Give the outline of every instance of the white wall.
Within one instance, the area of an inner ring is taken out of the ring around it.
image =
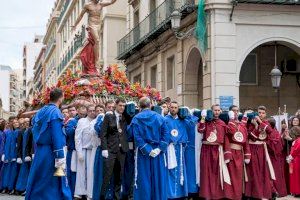
[[[0,96],[2,100],[3,105],[3,109],[7,111],[9,111],[9,104],[10,86],[10,73],[11,69],[9,70],[2,70],[0,67],[0,81],[1,91]]]

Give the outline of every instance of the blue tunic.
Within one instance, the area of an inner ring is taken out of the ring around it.
[[[4,132],[0,130],[0,158],[1,158],[4,152],[4,146],[5,136]],[[3,163],[0,159],[0,188],[2,191],[2,178],[3,174],[2,173],[3,169],[2,165],[3,167]]]
[[[3,133],[5,134],[4,151],[4,158],[7,162],[8,163],[4,163],[2,174],[3,172],[2,183],[2,189],[7,189],[10,191],[14,190],[18,173],[18,167],[16,162],[17,156],[17,138],[19,130],[12,130],[8,129]]]
[[[197,134],[199,133],[196,133],[196,129],[198,118],[194,116],[188,116],[185,120],[187,124],[188,128],[187,130],[188,138],[188,142],[185,151],[185,161],[187,168],[188,166],[187,175],[188,189],[188,193],[198,193],[199,187],[198,189],[198,185],[196,182],[196,166],[195,159],[196,161],[195,152],[195,134]]]
[[[66,164],[67,164],[66,169],[68,181],[71,190],[72,198],[74,195],[75,188],[76,182],[76,172],[72,172],[71,169],[71,165],[72,153],[75,149],[75,141],[74,136],[75,138],[75,132],[79,118],[77,115],[75,118],[69,120],[65,128],[66,136],[67,149],[68,149],[67,153]]]
[[[186,172],[185,157],[185,148],[188,140],[187,129],[187,125],[185,121],[178,118],[178,116],[175,120],[171,115],[168,115],[164,118],[166,118],[166,123],[168,128],[168,132],[170,137],[170,143],[174,144],[176,158],[177,162],[177,166],[173,169],[168,169],[168,176],[167,180],[168,190],[168,197],[169,199],[185,197],[188,196],[188,185]]]
[[[16,186],[16,190],[19,191],[25,191],[26,189],[27,182],[30,169],[31,162],[25,162],[26,152],[26,146],[30,132],[30,129],[32,128],[27,128],[29,129],[26,129],[22,136],[22,162],[19,173]]]
[[[133,118],[131,124],[132,132],[134,135],[134,139],[136,147],[135,156],[135,169],[134,192],[134,200],[167,200],[167,187],[166,183],[167,171],[164,152],[166,151],[169,141],[167,129],[165,121],[163,117],[157,113],[149,110],[150,109],[145,109]],[[162,152],[154,158],[150,156],[150,152],[155,148],[159,148]]]
[[[63,149],[66,144],[66,136],[63,131],[63,118],[62,114],[56,105],[52,104],[48,104],[38,111],[34,119],[32,131],[33,135],[34,142],[36,143],[35,156],[33,160],[29,175],[25,200],[71,200],[72,198],[70,189],[68,185],[67,177],[59,177],[53,176],[56,170],[55,165],[55,159],[59,159],[64,158],[64,151]]]

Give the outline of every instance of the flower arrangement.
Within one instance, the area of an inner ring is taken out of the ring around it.
[[[154,88],[149,87],[151,86],[142,87],[139,83],[135,83],[131,84],[126,75],[125,71],[119,68],[118,65],[110,65],[105,71],[100,74],[100,77],[90,77],[89,80],[85,79],[81,79],[81,72],[77,70],[74,74],[71,70],[67,70],[65,74],[60,78],[55,86],[48,87],[43,91],[36,94],[32,102],[32,106],[43,105],[49,103],[50,92],[53,88],[58,87],[62,89],[64,93],[64,100],[66,104],[70,103],[83,92],[85,92],[93,96],[101,97],[105,97],[109,96],[114,97],[120,96],[128,99],[137,100],[142,97],[145,96],[151,97],[150,98],[155,101],[160,101],[161,99],[160,93]]]

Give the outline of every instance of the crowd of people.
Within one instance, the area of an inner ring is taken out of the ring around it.
[[[256,110],[248,109],[241,113],[238,107],[233,105],[226,111],[222,111],[219,104],[215,104],[209,109],[189,109],[168,98],[163,99],[158,105],[153,105],[148,97],[141,98],[138,103],[128,102],[119,97],[115,101],[109,100],[101,104],[88,103],[63,105],[63,92],[59,89],[53,89],[50,94],[50,103],[39,110],[35,115],[28,117],[10,117],[8,121],[0,119],[1,162],[0,187],[3,193],[25,195],[25,199],[31,200],[112,199],[156,200],[177,199],[272,199],[289,195],[300,195],[300,112],[290,117],[289,123],[281,124],[282,129],[277,131],[275,118],[267,118],[267,107],[259,106]]]

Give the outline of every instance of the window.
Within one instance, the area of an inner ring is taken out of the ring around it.
[[[139,75],[134,76],[133,81],[134,83],[138,83],[136,82],[141,83],[141,74],[137,74]]]
[[[175,69],[175,60],[174,56],[172,56],[167,59],[167,90],[173,89],[175,84],[174,82],[175,78],[174,79],[175,71],[174,73]]]
[[[151,80],[150,85],[151,87],[156,88],[157,73],[157,66],[156,65],[152,67],[151,66],[150,78],[150,82]]]
[[[240,74],[240,83],[246,85],[256,85],[257,83],[257,55],[254,53],[250,53],[246,58],[244,62],[243,63]]]

